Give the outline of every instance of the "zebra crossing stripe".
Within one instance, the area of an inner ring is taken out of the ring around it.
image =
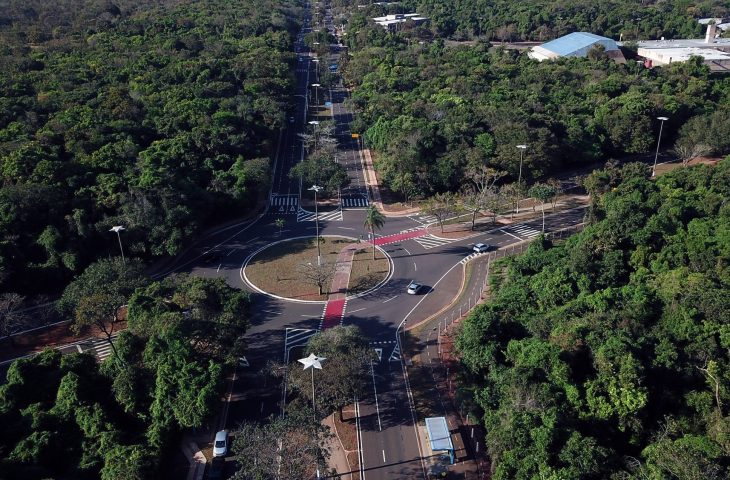
[[[366,207],[369,205],[369,201],[364,198],[343,198],[342,201],[343,206],[348,208],[361,207]]]
[[[426,236],[413,239],[426,249],[429,249],[448,244],[453,242],[453,239],[445,239],[436,237],[432,235],[428,235]]]
[[[110,344],[106,341],[103,340],[93,346],[93,351],[98,358],[100,362],[111,356],[112,352],[112,348]]]
[[[401,359],[400,350],[398,345],[396,345],[393,350],[389,358],[390,363],[391,362],[396,361],[400,361]]]
[[[320,213],[317,215],[308,211],[300,210],[297,217],[298,222],[310,221],[314,221],[316,216],[320,221],[324,220],[335,221],[343,221],[342,211],[338,210],[333,212],[328,212]]]

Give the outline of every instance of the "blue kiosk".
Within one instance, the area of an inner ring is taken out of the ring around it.
[[[448,452],[451,465],[455,463],[455,453],[451,437],[445,417],[430,417],[425,419],[425,422],[431,449],[433,452],[446,451]]]

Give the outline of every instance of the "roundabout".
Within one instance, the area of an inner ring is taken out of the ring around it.
[[[325,303],[331,294],[346,292],[347,297],[362,296],[383,286],[393,274],[393,263],[389,255],[381,248],[376,245],[374,253],[372,244],[359,242],[356,238],[334,235],[319,236],[320,246],[318,251],[315,237],[305,236],[284,239],[266,244],[249,255],[244,261],[240,271],[241,279],[250,287],[260,293],[281,300],[305,303]],[[338,278],[337,286],[332,282],[336,272]],[[347,273],[345,285],[342,280],[342,273]],[[318,252],[320,256],[320,261],[318,266]]]

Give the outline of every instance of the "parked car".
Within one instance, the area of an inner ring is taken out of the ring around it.
[[[489,251],[492,247],[491,245],[482,243],[478,243],[473,247],[473,251],[477,253],[483,253]]]
[[[227,455],[228,443],[228,430],[222,430],[217,432],[214,440],[213,451],[213,457],[221,457]]]
[[[409,284],[409,285],[407,289],[407,293],[412,295],[416,295],[417,294],[422,290],[423,286],[423,285],[417,282],[413,281]]]

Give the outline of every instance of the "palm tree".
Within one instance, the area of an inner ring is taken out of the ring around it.
[[[374,229],[381,229],[383,226],[385,221],[385,217],[375,206],[371,204],[366,211],[366,218],[365,216],[364,226],[369,229],[371,234],[373,247],[373,261],[375,258],[375,246]]]
[[[274,222],[275,226],[279,228],[279,237],[281,236],[282,230],[285,224],[285,220],[283,218],[279,217]]]

